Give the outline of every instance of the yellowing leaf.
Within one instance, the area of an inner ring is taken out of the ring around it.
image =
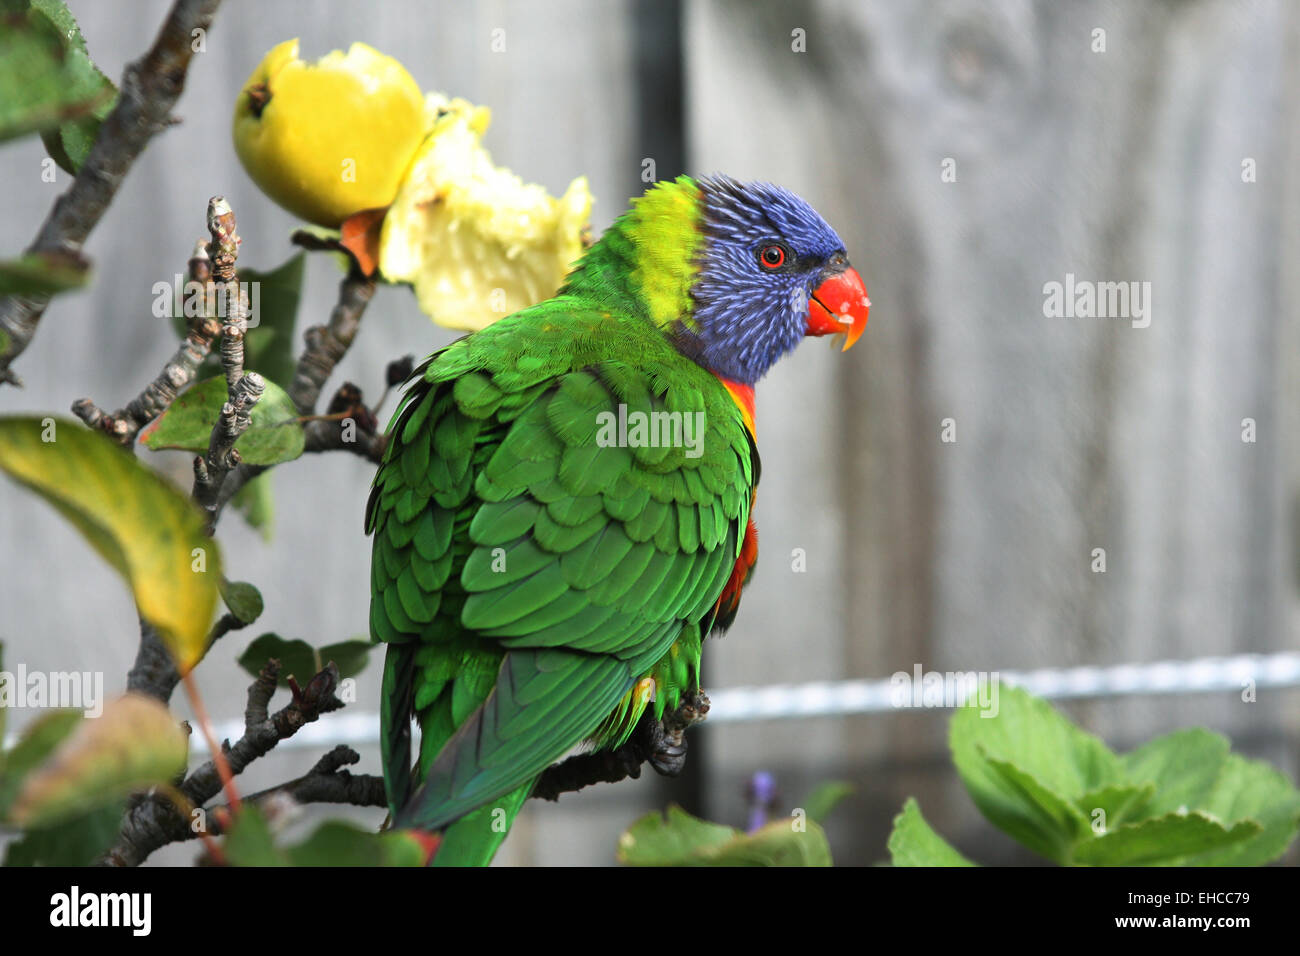
[[[204,533],[203,516],[184,494],[104,437],[69,419],[14,417],[0,417],[0,469],[50,502],[129,583],[141,616],[155,627],[184,672],[194,665],[204,653],[217,599],[221,572],[218,545]]]
[[[10,813],[13,820],[23,826],[36,826],[79,813],[129,792],[168,782],[186,765],[188,743],[186,736],[166,706],[153,699],[136,693],[108,702],[100,718],[84,719],[45,762],[28,775]]]
[[[526,184],[508,170],[496,167],[479,140],[487,125],[489,112],[463,101],[429,93],[427,108],[433,122],[432,131],[420,148],[384,220],[379,249],[379,268],[388,281],[413,283],[421,309],[443,326],[476,331],[504,316],[553,296],[574,262],[582,255],[592,200],[585,178],[575,179],[560,199],[550,197],[542,186]]]
[[[816,823],[809,821],[797,828],[792,819],[774,821],[751,833],[744,833],[731,827],[694,818],[676,805],[670,805],[666,813],[653,812],[639,819],[620,836],[617,855],[622,864],[636,866],[831,866],[832,860],[824,832]]]

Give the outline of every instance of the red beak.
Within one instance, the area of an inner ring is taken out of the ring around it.
[[[822,282],[814,292],[809,307],[806,334],[819,336],[846,332],[845,351],[855,343],[864,331],[868,318],[870,304],[863,281],[854,268],[847,268]]]

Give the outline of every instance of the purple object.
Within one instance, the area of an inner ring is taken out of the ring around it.
[[[776,796],[776,783],[774,775],[765,771],[759,771],[753,775],[747,788],[749,801],[749,815],[747,832],[751,833],[763,827],[767,822],[769,813]]]

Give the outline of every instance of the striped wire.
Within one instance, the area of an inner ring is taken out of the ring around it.
[[[1222,692],[1242,693],[1247,686],[1257,689],[1300,687],[1300,653],[1287,652],[1264,655],[1241,655],[1097,667],[1049,668],[1026,671],[988,672],[1002,684],[1019,686],[1040,697],[1054,700]],[[888,678],[733,688],[708,692],[711,702],[707,724],[783,719],[887,713],[901,709],[897,702],[899,682]],[[277,748],[329,747],[340,744],[363,745],[377,742],[378,714],[342,712],[305,727],[294,736],[280,743]],[[216,738],[236,740],[244,733],[241,720],[217,723]],[[907,673],[909,690],[915,675]]]

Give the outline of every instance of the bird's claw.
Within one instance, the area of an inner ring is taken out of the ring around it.
[[[665,737],[660,747],[650,754],[649,761],[654,770],[661,775],[672,777],[678,776],[685,767],[687,747],[683,739],[680,744],[669,743]]]
[[[689,727],[705,719],[709,709],[709,699],[699,690],[683,698],[678,708],[674,711],[664,715],[662,720],[648,719],[643,724],[647,737],[644,741],[646,759],[659,775],[674,777],[680,774],[685,766],[687,747],[685,732]]]

